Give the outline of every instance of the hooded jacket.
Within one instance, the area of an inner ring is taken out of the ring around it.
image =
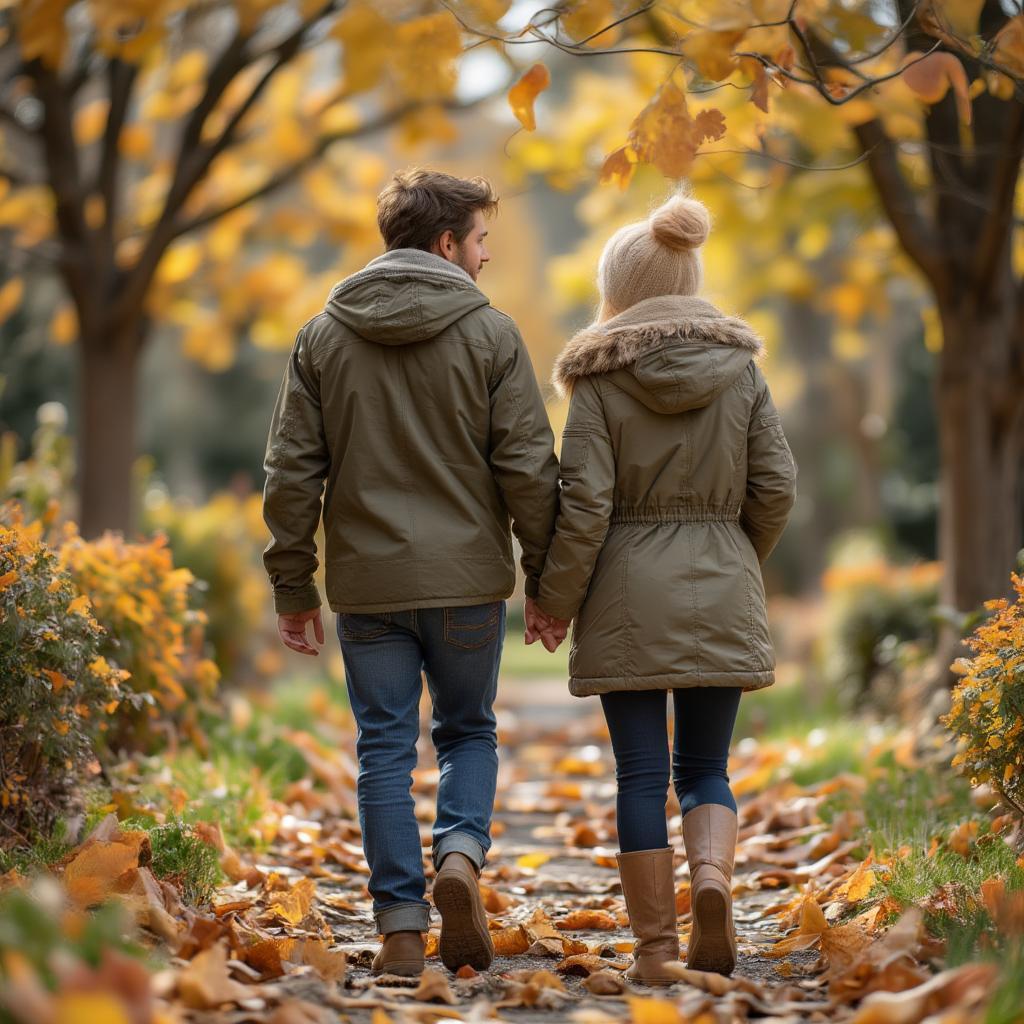
[[[778,542],[795,497],[796,467],[764,378],[755,361],[763,345],[748,325],[696,297],[666,296],[643,300],[614,318],[576,334],[558,358],[553,375],[556,389],[572,393],[561,453],[561,507],[537,598],[542,611],[575,621],[570,656],[571,691],[578,696],[621,690],[703,686],[764,687],[774,682],[774,663],[760,565]]]
[[[299,330],[274,409],[265,459],[264,517],[273,538],[263,554],[279,614],[318,607],[316,530],[323,512],[327,600],[335,612],[372,612],[478,604],[507,598],[514,588],[515,574],[510,527],[520,542],[528,595],[535,596],[557,509],[557,466],[550,427],[529,356],[512,319],[493,308],[466,272],[438,256],[418,250],[398,249],[387,252],[333,288],[324,310]]]

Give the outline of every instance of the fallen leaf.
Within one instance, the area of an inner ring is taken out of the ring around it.
[[[340,982],[344,979],[347,968],[347,955],[342,951],[331,951],[325,942],[316,940],[306,940],[302,947],[302,954],[304,962],[313,968],[319,977],[324,981],[330,983]]]
[[[557,927],[562,930],[614,930],[618,927],[618,923],[614,917],[605,910],[577,910],[571,912],[563,918],[558,921]]]
[[[64,882],[72,901],[82,908],[91,907],[103,901],[114,891],[121,875],[139,865],[140,844],[133,842],[126,843],[96,840],[86,843],[65,868]]]
[[[267,909],[267,915],[274,917],[288,924],[297,925],[306,917],[312,906],[316,891],[315,883],[309,878],[303,876],[289,890],[276,894]]]
[[[448,981],[441,972],[431,968],[427,968],[423,972],[418,986],[412,994],[413,998],[425,1002],[435,1002],[439,1001],[451,1005],[457,1004],[457,1000],[451,991]]]
[[[584,977],[605,969],[625,970],[627,965],[621,966],[593,954],[578,954],[567,957],[556,965],[555,970],[561,973]]]
[[[523,925],[513,925],[494,932],[491,936],[496,955],[503,956],[515,955],[525,953],[531,944],[531,940]]]
[[[618,995],[626,991],[626,984],[622,975],[602,970],[591,974],[584,978],[582,984],[591,994],[600,996],[605,995]]]
[[[259,988],[240,984],[229,976],[227,964],[228,955],[225,944],[220,942],[196,955],[180,973],[177,978],[178,996],[188,1009],[215,1009],[229,1003],[235,1003],[259,994]]]
[[[674,1004],[664,999],[641,997],[629,997],[627,1001],[630,1009],[630,1021],[634,1024],[685,1024],[686,1020]]]
[[[914,1024],[941,1011],[955,1006],[962,1011],[972,1008],[987,999],[999,968],[992,964],[967,964],[962,967],[942,972],[920,986],[900,993],[876,992],[866,996],[851,1024]]]

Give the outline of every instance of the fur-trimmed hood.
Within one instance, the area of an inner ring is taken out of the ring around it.
[[[654,411],[670,414],[708,405],[744,371],[752,359],[762,356],[763,341],[743,319],[726,315],[704,299],[672,295],[645,299],[605,322],[589,325],[571,338],[555,362],[552,380],[557,392],[564,398],[577,378],[608,373],[615,384],[633,395]]]

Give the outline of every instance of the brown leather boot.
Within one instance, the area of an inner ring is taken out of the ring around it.
[[[489,930],[487,916],[480,896],[477,868],[469,858],[457,851],[445,856],[433,884],[433,901],[442,919],[439,950],[442,961],[449,970],[455,971],[467,964],[479,971],[488,969],[493,961],[494,949]]]
[[[421,933],[417,931],[396,931],[383,935],[383,945],[372,961],[372,969],[374,973],[408,976],[418,976],[423,972],[425,944]]]
[[[719,804],[703,804],[688,812],[682,820],[683,837],[690,870],[691,890],[692,928],[687,953],[687,967],[729,975],[736,966],[737,949],[732,910],[731,884],[738,828],[737,813]]]
[[[665,962],[677,963],[679,956],[672,849],[658,849],[617,854],[621,882],[631,928],[638,941],[634,944],[634,964],[625,972],[628,979],[650,985],[669,985],[678,980],[661,968]]]

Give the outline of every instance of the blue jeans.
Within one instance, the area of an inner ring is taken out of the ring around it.
[[[665,811],[669,778],[666,690],[608,692],[600,695],[616,761],[617,795],[616,806],[619,843],[622,852],[662,849],[669,845]],[[727,774],[728,753],[742,689],[729,687],[695,687],[671,690],[676,718],[671,763],[672,778],[683,815],[701,804],[713,803],[737,810]]]
[[[370,869],[369,889],[379,933],[428,929],[429,919],[421,845],[411,789],[419,729],[419,708],[424,672],[433,707],[431,734],[440,771],[433,836],[433,859],[437,867],[449,852],[461,852],[481,868],[490,845],[490,824],[496,788],[497,764],[496,720],[492,711],[505,628],[505,602],[370,614],[340,613],[337,622],[349,697],[357,728],[358,783],[357,795],[364,850]]]

